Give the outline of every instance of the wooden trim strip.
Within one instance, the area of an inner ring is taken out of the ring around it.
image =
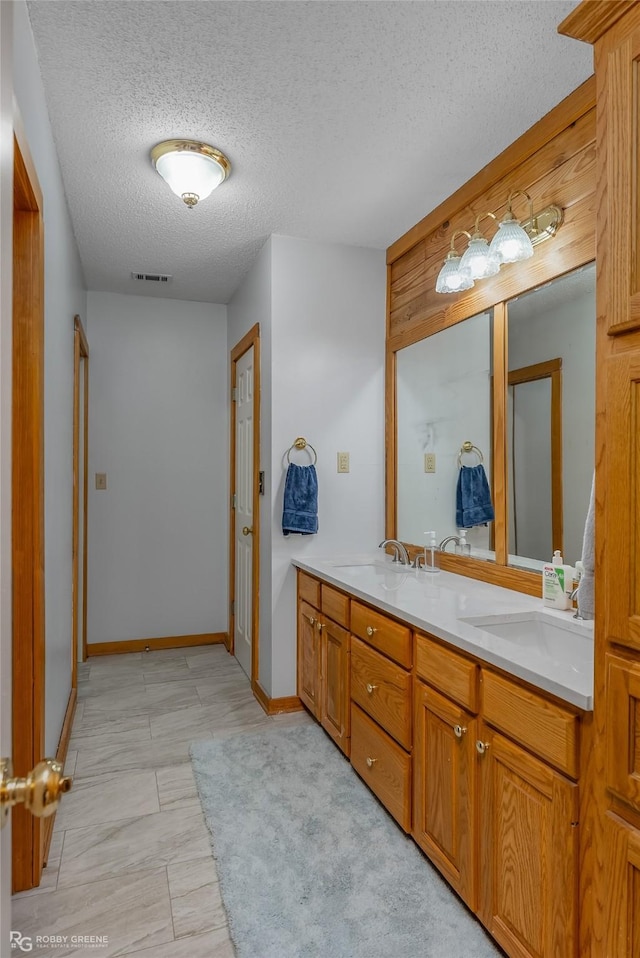
[[[497,183],[582,116],[595,107],[596,97],[595,77],[592,76],[488,164],[466,183],[389,247],[387,253],[387,263],[392,263],[415,245],[437,229],[481,194]]]
[[[495,557],[497,565],[505,567],[508,561],[508,477],[506,433],[507,429],[507,393],[506,378],[508,347],[508,329],[506,304],[501,303],[494,306],[493,319],[493,439],[492,480],[495,520],[493,525]]]
[[[78,331],[80,342],[80,355],[84,358],[89,357],[89,346],[85,331],[80,316],[76,314],[74,317],[74,331]]]
[[[148,649],[152,651],[166,649],[218,644],[226,644],[227,638],[226,632],[200,634],[141,639],[137,639],[100,643],[89,643],[88,650],[88,657],[125,653],[144,651]]]
[[[67,757],[69,744],[77,702],[77,689],[72,687],[69,697],[55,758],[64,766]],[[55,813],[45,820],[44,828],[43,851],[43,863],[47,865],[55,818]]]
[[[80,431],[79,423],[80,409],[80,368],[81,340],[79,328],[76,323],[74,334],[73,389],[72,486],[72,574],[71,595],[72,617],[71,658],[71,683],[72,689],[77,688],[78,630],[78,592],[79,570],[79,524],[78,520],[79,504],[79,483]]]
[[[82,660],[85,661],[87,657],[88,629],[88,490],[89,474],[88,470],[89,460],[88,454],[89,446],[89,356],[87,351],[84,364],[84,432],[83,455],[83,581],[83,609],[82,632]]]
[[[303,709],[302,702],[298,696],[292,696],[276,698],[270,698],[257,680],[253,687],[254,695],[261,706],[267,715],[273,715],[299,711]]]
[[[599,2],[592,0],[583,0],[560,24],[556,30],[560,34],[593,44],[636,4],[637,0],[606,0]]]
[[[554,372],[559,371],[562,367],[562,360],[561,357],[508,371],[508,386],[534,381],[545,378],[550,378]]]

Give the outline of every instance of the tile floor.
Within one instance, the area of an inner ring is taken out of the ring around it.
[[[67,761],[67,771],[74,776],[73,790],[64,797],[57,813],[49,859],[40,888],[13,896],[13,928],[34,940],[33,956],[91,955],[95,958],[128,955],[143,958],[231,958],[234,954],[212,854],[189,760],[189,742],[273,725],[312,721],[305,713],[268,717],[254,698],[244,673],[222,645],[92,658],[79,666],[78,702]],[[107,935],[108,946],[36,947],[37,936]]]

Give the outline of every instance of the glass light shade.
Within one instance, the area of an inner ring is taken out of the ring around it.
[[[453,250],[448,253],[443,266],[438,276],[436,284],[436,292],[441,293],[453,293],[469,289],[474,286],[474,281],[468,269],[461,267],[461,258]]]
[[[467,249],[463,254],[460,265],[461,270],[468,269],[473,280],[486,278],[495,275],[499,272],[501,261],[497,255],[491,249],[486,239],[478,233],[472,236]]]
[[[206,198],[224,180],[224,170],[216,161],[209,157],[201,154],[185,151],[186,152],[168,153],[159,158],[156,165],[157,170],[177,196],[181,197],[185,194],[195,194],[200,200]]]
[[[499,224],[499,228],[492,240],[489,250],[498,257],[500,263],[511,263],[521,261],[533,256],[533,246],[530,238],[526,232],[515,219],[511,213],[507,213],[504,220]]]

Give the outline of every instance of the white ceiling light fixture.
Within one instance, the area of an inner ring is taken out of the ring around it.
[[[464,235],[471,240],[470,234],[465,230],[457,230],[452,237],[450,247],[436,282],[436,293],[453,293],[471,289],[474,285],[474,280],[468,267],[462,267],[461,257],[455,249],[454,242],[457,236]]]
[[[200,200],[204,199],[230,175],[231,165],[227,157],[214,147],[198,141],[181,139],[172,139],[157,144],[150,152],[152,164],[176,195],[180,197],[189,208],[193,208]]]

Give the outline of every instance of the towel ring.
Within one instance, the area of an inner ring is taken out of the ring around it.
[[[301,450],[308,449],[313,453],[313,465],[317,464],[317,453],[313,446],[303,437],[298,437],[291,446],[287,452],[287,462],[290,463],[290,453],[295,449]]]
[[[462,459],[463,454],[474,453],[478,456],[479,464],[483,464],[483,455],[480,449],[469,441],[464,441],[458,454],[457,463],[459,470],[462,466],[461,458]]]

